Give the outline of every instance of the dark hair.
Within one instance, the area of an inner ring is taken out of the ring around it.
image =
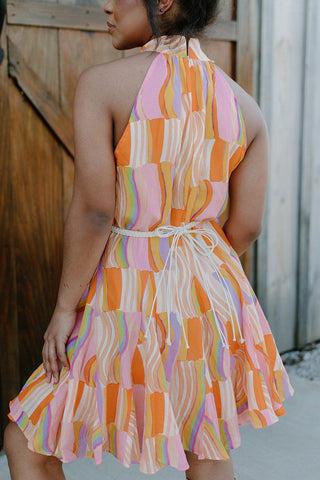
[[[218,9],[219,0],[176,0],[178,7],[178,14],[167,20],[165,16],[161,16],[161,23],[155,19],[160,17],[155,14],[159,11],[158,0],[144,0],[153,32],[156,37],[163,35],[183,35],[187,37],[198,36],[201,31],[210,23],[215,19]]]

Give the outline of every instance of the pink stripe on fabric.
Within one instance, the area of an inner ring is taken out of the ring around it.
[[[215,89],[215,98],[217,106],[218,127],[219,133],[219,137],[224,140],[230,142],[234,139],[234,125],[232,108],[233,94],[231,88],[217,68],[215,70],[216,74]]]

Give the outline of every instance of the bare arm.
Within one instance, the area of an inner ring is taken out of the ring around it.
[[[243,116],[246,128],[247,138],[247,150],[243,160],[231,175],[229,187],[230,197],[230,211],[228,219],[223,228],[226,235],[233,247],[239,255],[243,254],[258,237],[261,231],[263,219],[267,189],[268,167],[268,156],[269,152],[267,128],[259,107],[256,103],[243,89],[224,74],[233,89],[240,106]]]
[[[111,115],[107,106],[99,96],[99,79],[89,70],[81,76],[77,87],[74,102],[75,171],[74,190],[70,209],[65,226],[64,243],[64,257],[63,268],[57,304],[59,308],[66,310],[76,309],[81,296],[91,279],[99,260],[109,235],[114,216],[115,200],[115,163],[113,153],[113,127]]]
[[[43,359],[48,381],[57,381],[60,361],[67,368],[68,364],[65,352],[65,345],[74,326],[75,322],[77,305],[92,277],[97,266],[109,235],[114,216],[115,200],[115,165],[113,153],[113,121],[108,105],[101,92],[106,90],[105,78],[101,78],[100,69],[95,67],[82,74],[77,85],[74,102],[75,176],[73,197],[65,226],[64,237],[64,245],[63,266],[56,307],[44,338]]]

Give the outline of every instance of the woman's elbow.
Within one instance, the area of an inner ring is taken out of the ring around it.
[[[225,233],[232,246],[237,252],[240,256],[257,240],[261,233],[262,229],[262,223],[259,223],[247,225],[241,224],[242,225],[237,225],[227,222],[224,227]]]
[[[261,233],[262,229],[262,224],[257,224],[246,228],[248,229],[244,231],[244,235],[247,239],[248,242],[252,243],[256,241],[259,237]]]
[[[94,230],[100,231],[101,230],[105,231],[106,229],[110,228],[113,223],[114,219],[115,205],[112,201],[105,204],[99,205],[86,202],[80,199],[75,196],[72,201],[69,212],[67,221],[72,219],[80,221],[86,223],[88,228]]]
[[[95,210],[89,210],[91,211],[87,211],[87,216],[88,218],[97,229],[104,229],[110,227],[113,223],[114,217],[114,213],[113,211]]]

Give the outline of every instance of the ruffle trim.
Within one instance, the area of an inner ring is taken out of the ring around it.
[[[102,463],[102,452],[110,452],[128,469],[132,463],[140,463],[140,471],[147,474],[155,473],[166,465],[183,471],[189,468],[184,450],[191,451],[201,459],[224,460],[229,458],[228,451],[239,447],[241,442],[240,438],[239,425],[250,423],[253,428],[262,428],[274,424],[285,412],[281,402],[294,394],[285,371],[274,372],[270,397],[262,375],[247,371],[246,385],[249,389],[254,387],[257,400],[266,403],[266,409],[249,407],[246,394],[237,400],[233,395],[229,409],[235,413],[229,419],[219,418],[215,402],[215,396],[220,395],[220,388],[230,390],[234,386],[231,379],[217,383],[205,391],[204,400],[194,420],[199,423],[196,429],[194,424],[178,426],[168,392],[162,392],[165,397],[166,412],[165,419],[153,414],[157,407],[156,400],[151,409],[150,394],[145,396],[145,422],[141,453],[132,390],[124,388],[117,384],[110,384],[105,387],[94,387],[71,378],[69,372],[62,370],[59,384],[54,386],[46,383],[42,365],[32,374],[32,382],[27,384],[18,397],[11,402],[9,418],[17,423],[28,440],[28,446],[31,450],[42,454],[55,456],[65,463],[84,457],[94,458],[96,464]],[[37,384],[37,405],[28,404],[28,391],[33,390]],[[159,426],[159,422],[163,424],[163,434],[152,434]],[[113,403],[107,406],[113,396]],[[91,423],[87,422],[83,418],[89,418]],[[257,374],[261,380],[259,385]]]

